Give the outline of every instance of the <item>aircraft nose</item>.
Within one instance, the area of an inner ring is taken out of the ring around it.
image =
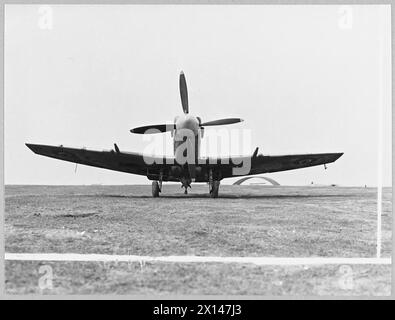
[[[190,116],[183,118],[179,118],[176,124],[177,129],[187,129],[192,130],[196,135],[198,132],[199,127],[199,123],[198,121],[195,117]]]
[[[190,129],[194,131],[197,131],[199,126],[198,121],[194,118],[190,118],[186,120],[186,126],[189,130]]]

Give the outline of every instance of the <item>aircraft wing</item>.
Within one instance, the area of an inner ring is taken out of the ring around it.
[[[34,153],[45,156],[65,161],[96,167],[117,171],[147,176],[151,168],[154,171],[161,167],[170,165],[174,159],[172,158],[163,158],[143,155],[138,153],[124,152],[119,151],[117,146],[116,150],[104,151],[96,151],[92,150],[71,148],[60,146],[55,146],[32,144],[26,144]]]
[[[158,180],[160,170],[168,171],[175,163],[175,158],[147,156],[142,154],[129,152],[121,152],[116,145],[115,150],[105,151],[98,151],[92,150],[71,148],[60,146],[54,146],[34,144],[26,144],[34,153],[45,156],[65,161],[122,172],[146,176],[152,180]],[[266,156],[258,154],[256,149],[254,155],[245,157],[211,158],[200,158],[198,166],[202,168],[203,173],[207,173],[209,168],[220,171],[222,178],[250,175],[290,170],[326,164],[336,161],[343,153],[302,154],[296,155]],[[179,181],[170,177],[164,177],[165,181]],[[207,181],[205,177],[200,177],[199,182]]]
[[[283,171],[303,168],[327,164],[335,161],[343,155],[343,153],[320,153],[318,154],[304,154],[290,155],[268,156],[254,154],[252,157],[237,157],[217,159],[218,160],[210,159],[207,161],[213,163],[217,162],[217,166],[221,166],[222,177],[225,178],[239,176],[250,175]],[[224,163],[230,163],[228,164],[222,164]]]

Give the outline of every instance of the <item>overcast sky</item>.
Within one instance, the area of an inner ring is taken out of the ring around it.
[[[251,130],[251,152],[258,146],[264,154],[283,154],[329,152],[345,152],[344,156],[324,170],[323,166],[266,175],[282,184],[305,185],[313,181],[318,184],[363,185],[377,185],[379,127],[383,136],[383,182],[391,186],[391,95],[390,6],[386,7],[381,14],[378,6],[353,6],[350,10],[337,6],[182,6],[178,5],[158,6],[53,6],[49,7],[7,5],[5,19],[5,184],[123,184],[148,183],[148,178],[79,165],[76,174],[74,164],[35,155],[25,146],[25,142],[103,149],[111,149],[115,141],[122,151],[142,152],[147,142],[141,136],[130,134],[129,129],[142,125],[170,122],[182,112],[179,95],[178,76],[182,69],[186,74],[189,96],[190,112],[206,121],[226,117],[242,117],[244,122],[227,128]],[[381,123],[379,117],[381,93],[383,114]],[[171,142],[170,134],[166,134],[167,142]]]

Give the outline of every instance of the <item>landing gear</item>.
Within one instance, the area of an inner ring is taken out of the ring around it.
[[[213,171],[211,168],[209,171],[209,189],[210,197],[212,198],[216,198],[218,197],[220,181],[218,180],[214,180],[213,175]]]
[[[185,187],[183,188],[185,188],[184,193],[185,195],[188,194],[188,189],[187,191],[188,187],[191,188],[190,182],[189,184],[182,185],[181,188]]]
[[[210,185],[210,197],[213,198],[217,198],[219,193],[219,191],[220,181],[213,181]]]
[[[163,171],[161,170],[159,175],[159,179],[158,181],[156,180],[152,181],[152,196],[155,197],[159,197],[159,193],[161,192],[162,187],[163,175]]]
[[[157,182],[159,181],[153,181],[152,184],[152,196],[155,197],[159,197],[159,193],[161,192],[160,184],[162,184]]]
[[[184,193],[184,194],[188,194],[188,190],[187,192],[188,187],[191,188],[191,180],[189,179],[182,178],[180,181],[182,185],[181,184],[181,188],[185,188]]]

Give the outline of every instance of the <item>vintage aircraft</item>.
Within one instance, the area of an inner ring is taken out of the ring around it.
[[[170,131],[174,140],[174,157],[166,157],[149,156],[140,153],[122,152],[115,143],[112,151],[98,151],[45,145],[33,144],[26,144],[34,153],[53,158],[80,164],[145,176],[152,181],[152,196],[157,198],[162,190],[162,181],[169,181],[181,182],[186,194],[192,182],[208,182],[210,196],[214,198],[218,197],[220,180],[236,176],[245,176],[296,169],[327,164],[335,161],[344,153],[331,153],[267,156],[258,153],[257,147],[253,154],[248,156],[226,157],[203,157],[199,156],[200,138],[203,137],[204,127],[233,124],[244,120],[237,118],[221,119],[202,123],[201,118],[189,114],[188,96],[185,76],[182,71],[179,78],[180,91],[183,114],[175,118],[174,123],[169,124],[151,125],[135,128],[129,131],[136,134],[152,134]]]

